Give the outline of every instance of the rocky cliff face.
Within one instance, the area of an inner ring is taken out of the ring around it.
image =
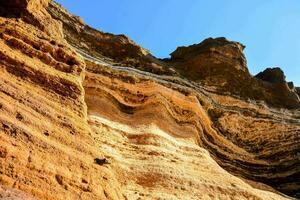
[[[205,86],[211,90],[220,94],[240,96],[239,98],[258,100],[263,101],[274,107],[299,108],[299,99],[295,91],[290,89],[284,75],[283,71],[280,68],[268,69],[254,77],[248,71],[246,59],[243,53],[244,46],[237,42],[228,41],[226,38],[217,38],[215,39],[209,38],[198,44],[187,47],[180,47],[171,54],[171,59],[169,60],[169,64],[173,65],[183,76],[198,83]]]
[[[0,183],[9,188],[15,188],[39,199],[76,199],[80,196],[85,199],[123,198],[113,172],[95,164],[93,159],[104,157],[97,149],[92,138],[93,133],[87,122],[87,108],[84,99],[84,89],[82,85],[84,79],[86,63],[67,43],[63,38],[61,25],[50,16],[46,10],[47,4],[32,0],[28,1],[16,1],[16,10],[25,13],[20,17],[0,17],[0,28],[1,32],[0,39],[0,71],[1,75],[0,82],[0,142]],[[22,2],[26,7],[17,7]],[[30,7],[36,3],[40,6],[40,10],[37,6]],[[115,185],[114,189],[108,186]],[[13,6],[11,1],[9,6]]]
[[[56,3],[39,0],[1,1],[0,34],[0,171],[0,198],[10,196],[14,199],[198,199],[288,199],[299,196],[300,186],[300,159],[299,152],[300,131],[299,90],[286,83],[283,73],[270,69],[253,78],[249,73],[243,52],[244,46],[239,43],[229,41],[224,38],[208,39],[197,45],[179,48],[171,54],[171,59],[159,60],[125,36],[100,32],[84,24],[81,19],[70,14]]]

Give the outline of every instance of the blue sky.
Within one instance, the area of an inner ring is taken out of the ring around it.
[[[293,81],[296,85],[300,86],[300,0],[250,0],[246,1],[230,0],[117,0],[55,0],[60,3],[72,13],[82,17],[87,24],[102,31],[126,35],[145,48],[150,50],[153,55],[161,58],[166,57],[179,46],[185,46],[200,42],[207,37],[218,37],[223,36],[231,40],[238,41],[246,45],[245,53],[248,61],[248,66],[251,73],[255,74],[267,67],[281,67],[284,71],[289,81]]]

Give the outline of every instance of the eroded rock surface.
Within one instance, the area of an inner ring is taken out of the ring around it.
[[[243,53],[244,45],[222,38],[208,39],[197,45],[178,48],[169,60],[159,60],[126,37],[101,32],[86,26],[81,19],[70,14],[56,3],[31,0],[21,7],[23,14],[7,13],[0,18],[0,186],[0,197],[9,194],[15,199],[28,197],[35,199],[288,199],[299,196],[300,165],[300,114],[299,107],[298,88],[291,89],[291,85],[283,81],[274,84],[273,77],[262,80],[250,76]],[[30,7],[30,3],[36,3],[37,9]],[[8,4],[0,4],[3,9]]]
[[[169,64],[174,66],[184,77],[204,85],[212,91],[225,95],[238,96],[245,100],[250,99],[259,101],[263,101],[274,107],[282,107],[294,109],[300,107],[300,101],[295,91],[290,89],[283,72],[280,68],[268,69],[254,77],[248,71],[246,59],[243,53],[244,46],[237,42],[229,41],[224,38],[209,38],[200,43],[186,47],[180,47],[171,54],[171,59],[167,61]]]
[[[98,57],[107,62],[110,63],[126,65],[128,67],[132,67],[140,69],[146,71],[154,72],[160,74],[172,74],[175,72],[167,67],[165,67],[163,63],[157,59],[147,50],[139,46],[126,36],[124,35],[114,35],[110,33],[107,33],[96,30],[93,28],[86,25],[80,17],[76,17],[70,14],[60,6],[56,4],[50,4],[48,9],[53,18],[57,19],[63,24],[64,30],[64,34],[66,38],[71,45],[79,50],[83,53],[87,53],[93,57]]]
[[[12,189],[4,187],[0,185],[0,199],[7,200],[37,200],[37,199],[29,195],[15,189]]]
[[[205,73],[210,73],[214,71],[225,71],[230,69],[233,70],[233,69],[240,70],[244,72],[248,72],[247,66],[246,59],[243,53],[245,46],[237,42],[233,42],[229,41],[225,38],[209,38],[198,44],[192,45],[188,47],[178,47],[171,55],[171,59],[175,61],[178,60],[187,62],[191,64],[184,66],[185,70],[189,73],[196,73],[200,76],[206,77],[208,74]],[[207,68],[208,65],[211,68]]]
[[[104,157],[97,149],[92,138],[92,132],[87,122],[87,110],[84,98],[84,90],[82,84],[85,73],[85,62],[66,42],[63,38],[58,36],[62,33],[62,28],[52,29],[60,24],[51,18],[44,8],[20,18],[0,18],[0,111],[0,184],[20,190],[39,199],[123,199],[118,183],[112,171],[104,167],[95,165],[94,157]],[[33,11],[26,8],[28,13]],[[104,175],[108,180],[103,180]],[[114,188],[108,186],[114,184]],[[47,24],[43,23],[47,19]]]
[[[278,68],[268,68],[262,72],[258,73],[255,77],[256,77],[264,81],[271,83],[284,83],[286,82],[284,73],[281,69],[277,67]]]

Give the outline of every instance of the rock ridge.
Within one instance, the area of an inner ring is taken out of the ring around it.
[[[283,71],[279,68],[269,68],[253,77],[248,71],[247,62],[244,54],[243,53],[245,46],[237,42],[230,41],[225,38],[208,38],[200,43],[186,47],[180,47],[171,54],[171,59],[167,61],[176,68],[179,72],[183,76],[205,85],[220,94],[229,94],[238,96],[243,99],[250,99],[258,101],[263,101],[267,104],[274,107],[282,107],[295,109],[300,107],[300,101],[294,89],[290,89],[291,83],[287,83]]]

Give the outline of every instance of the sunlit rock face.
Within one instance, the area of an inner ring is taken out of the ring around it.
[[[299,108],[299,102],[293,96],[299,89],[285,82],[275,83],[267,79],[261,80],[250,75],[248,71],[242,45],[224,38],[208,39],[197,45],[177,49],[170,59],[159,60],[125,36],[104,33],[88,27],[81,19],[70,14],[56,3],[44,1],[23,1],[18,3],[24,14],[18,15],[8,12],[0,18],[0,182],[0,198],[29,199],[175,199],[287,199],[299,197],[300,161],[300,113]],[[0,2],[1,11],[9,4]],[[10,1],[11,8],[18,1]],[[32,10],[31,3],[38,8]],[[281,96],[276,95],[279,87]]]
[[[0,17],[0,125],[0,184],[5,186],[0,196],[4,198],[13,191],[8,188],[24,191],[19,194],[26,194],[37,199],[103,199],[107,198],[116,199],[122,199],[119,184],[113,172],[105,167],[94,164],[94,159],[103,157],[102,153],[98,151],[92,138],[92,132],[87,122],[87,108],[84,99],[84,89],[82,85],[85,73],[85,62],[68,44],[60,35],[61,29],[55,28],[58,22],[52,19],[43,7],[36,12],[32,12],[29,8],[25,8],[28,13],[20,18],[12,18]],[[12,199],[25,199],[17,196]],[[114,184],[114,188],[108,186]]]

